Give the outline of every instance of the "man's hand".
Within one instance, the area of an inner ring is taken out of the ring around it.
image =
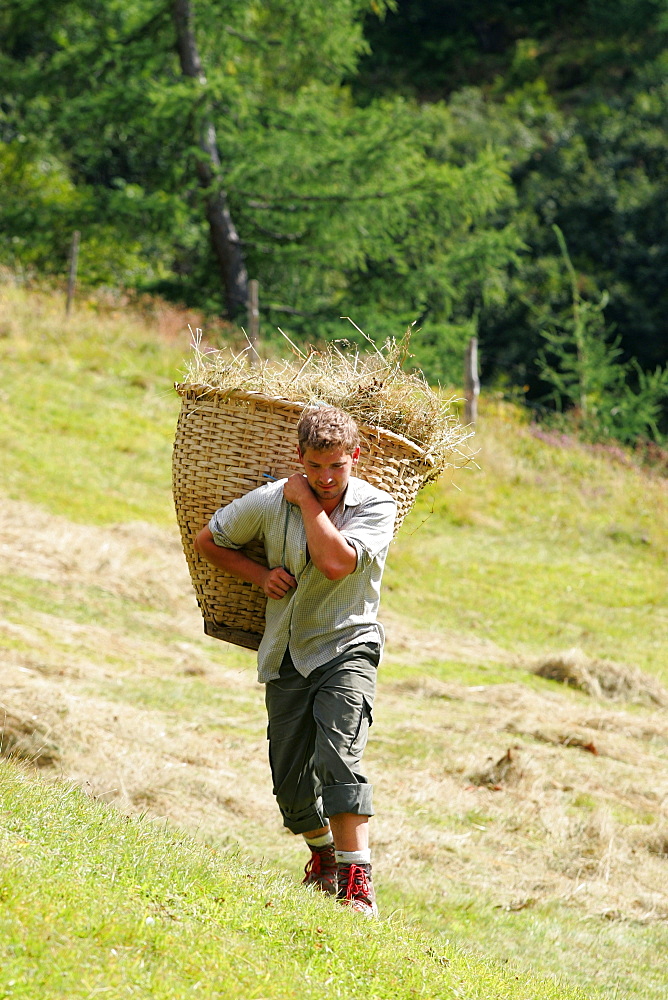
[[[297,579],[282,567],[276,567],[268,571],[262,583],[262,588],[267,597],[278,600],[282,599],[289,591],[297,586]]]
[[[302,503],[306,500],[311,502],[316,497],[308,483],[306,475],[299,473],[295,473],[288,478],[283,487],[283,493],[284,497],[287,502],[301,507]]]
[[[297,586],[297,580],[286,570],[281,567],[270,569],[254,561],[240,551],[219,546],[215,542],[207,525],[198,534],[194,544],[195,551],[203,558],[213,565],[243,580],[253,583],[262,588],[267,597],[278,600],[285,596],[289,591]]]

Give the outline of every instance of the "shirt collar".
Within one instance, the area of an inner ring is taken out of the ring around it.
[[[364,499],[363,495],[364,481],[357,478],[358,477],[351,476],[349,480],[344,499],[344,506],[355,506],[361,503]]]

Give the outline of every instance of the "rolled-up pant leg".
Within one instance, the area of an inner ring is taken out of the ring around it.
[[[283,818],[284,825],[295,833],[302,833],[323,828],[327,823],[322,804],[320,783],[315,772],[314,759],[315,729],[310,679],[300,676],[287,655],[282,664],[279,678],[266,684],[266,703],[268,718],[269,757],[273,783],[273,791]]]
[[[307,679],[300,676],[286,655],[278,679],[266,685],[266,699],[269,721],[269,753],[275,794],[285,825],[296,834],[318,829],[326,825],[328,817],[344,812],[373,816],[372,788],[360,768],[360,761],[365,748],[372,715],[379,655],[378,647],[362,645],[347,651],[316,670]]]
[[[361,759],[365,749],[371,724],[375,694],[378,653],[377,647],[360,646],[315,671],[312,677],[315,688],[313,711],[316,727],[315,752],[315,768],[321,784],[324,809],[328,816],[347,813],[371,816],[374,812],[373,807],[372,786],[361,769]]]

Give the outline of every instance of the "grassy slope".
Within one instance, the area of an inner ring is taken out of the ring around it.
[[[157,337],[157,316],[143,322],[139,314],[121,319],[119,313],[86,309],[64,322],[62,303],[54,296],[26,296],[10,286],[0,284],[0,343],[3,361],[3,381],[1,397],[0,447],[7,460],[3,470],[3,491],[11,497],[42,503],[53,513],[66,513],[71,519],[102,524],[132,520],[145,520],[166,525],[173,523],[169,473],[178,400],[170,388],[187,350],[187,338],[182,331],[177,344]]]
[[[386,581],[385,606],[425,626],[467,631],[518,652],[580,646],[591,654],[625,660],[668,677],[668,665],[661,655],[668,624],[665,596],[668,541],[668,492],[665,485],[576,443],[548,445],[522,426],[511,407],[483,401],[478,437],[480,469],[457,473],[455,487],[446,480],[423,494],[394,547]],[[86,523],[102,524],[139,519],[166,526],[174,524],[170,485],[171,446],[179,401],[169,388],[188,349],[185,332],[177,344],[163,343],[138,318],[85,312],[64,327],[60,302],[49,297],[27,299],[20,293],[2,285],[3,389],[0,398],[0,446],[7,457],[1,486],[7,496],[43,503],[49,510]]]
[[[73,1000],[95,995],[179,998],[196,991],[209,998],[257,998],[322,997],[323,986],[332,998],[368,998],[457,997],[517,1000],[527,997],[574,1000],[584,994],[555,983],[541,982],[460,953],[426,933],[419,933],[399,922],[366,923],[303,891],[295,894],[285,878],[246,863],[236,855],[221,855],[141,821],[125,819],[119,812],[90,801],[80,791],[62,786],[45,786],[8,764],[0,764],[0,792],[6,812],[0,830],[0,853],[5,871],[0,875],[0,988],[3,996]]]
[[[536,439],[507,409],[487,404],[481,425],[482,470],[457,477],[463,493],[444,484],[423,500],[395,546],[388,572],[387,608],[396,619],[423,628],[418,649],[413,631],[405,649],[387,658],[377,740],[369,761],[387,779],[378,799],[389,820],[378,823],[378,841],[389,866],[393,831],[434,864],[411,869],[411,882],[384,879],[384,912],[396,906],[438,935],[429,946],[442,953],[443,935],[505,959],[514,955],[553,975],[561,972],[587,986],[596,982],[634,997],[661,997],[665,984],[651,957],[666,943],[661,924],[593,922],[555,900],[528,906],[475,873],[491,863],[511,818],[493,815],[498,800],[460,791],[467,764],[456,759],[463,741],[480,733],[486,711],[498,718],[503,692],[513,679],[512,699],[537,682],[510,666],[509,654],[530,655],[577,643],[593,655],[609,655],[666,676],[658,653],[665,638],[666,487],[575,446],[557,447]],[[90,525],[142,520],[170,527],[169,451],[177,406],[167,387],[186,347],[159,346],[154,332],[137,323],[84,314],[64,332],[54,302],[12,295],[0,323],[3,334],[2,445],[12,460],[6,467],[5,493],[40,502],[46,510]],[[214,674],[212,644],[194,636],[170,606],[170,592],[156,588],[154,566],[132,534],[112,536],[131,553],[115,575],[103,561],[92,566],[90,578],[68,575],[72,548],[80,547],[82,575],[95,551],[95,537],[69,540],[67,523],[53,520],[53,547],[60,543],[52,574],[27,562],[2,580],[6,643],[24,669],[59,677],[79,671],[83,677],[69,706],[71,742],[86,740],[72,722],[77,702],[87,708],[86,697],[115,698],[138,727],[159,717],[173,743],[185,725],[193,772],[195,731],[215,732],[216,703],[228,712],[221,751],[247,771],[257,766],[247,741],[257,742],[262,727],[257,691],[237,679],[251,661],[240,651],[225,652],[226,678]],[[274,863],[300,870],[296,848],[272,848],[276,827],[225,812],[223,827],[206,826],[215,812],[204,779],[189,804],[177,820],[216,840],[252,832]],[[444,768],[456,777],[421,802],[391,783],[409,769],[424,782]],[[565,809],[579,820],[607,791],[586,785],[563,794]],[[136,789],[132,803],[174,818],[175,810],[148,782],[144,800]],[[557,756],[540,758],[532,745],[532,764],[557,774]],[[473,835],[471,863],[450,845]],[[535,823],[524,789],[513,807]],[[486,752],[501,753],[506,745],[502,726]],[[126,750],[119,735],[106,746],[107,756]],[[652,823],[661,821],[661,807],[644,803]],[[472,655],[457,654],[465,638],[476,642]],[[457,697],[454,721],[446,713],[453,692]],[[648,782],[663,753],[649,761]],[[609,785],[628,780],[610,771]],[[185,675],[177,666],[187,646]],[[53,849],[57,854],[60,831],[55,827]],[[536,825],[536,848],[545,849]],[[529,986],[531,996],[551,995]],[[70,622],[62,635],[53,625]]]
[[[488,402],[481,406],[481,425],[478,436],[480,469],[455,476],[461,492],[443,482],[433,491],[425,491],[398,540],[386,582],[386,605],[427,625],[438,621],[441,628],[464,629],[516,652],[534,653],[579,646],[589,654],[632,663],[668,679],[665,643],[668,631],[666,556],[668,549],[668,491],[665,483],[611,461],[609,455],[555,436],[552,444],[537,438],[509,407]]]

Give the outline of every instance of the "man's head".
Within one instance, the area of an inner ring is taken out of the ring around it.
[[[340,447],[347,454],[352,455],[359,447],[359,435],[356,422],[349,414],[332,406],[311,407],[303,413],[299,421],[297,429],[299,448],[302,455],[308,447],[318,452]]]
[[[303,414],[298,425],[298,451],[309,485],[328,513],[336,506],[345,492],[351,474],[360,455],[359,435],[356,423],[352,417],[334,407],[329,406],[310,409]]]

